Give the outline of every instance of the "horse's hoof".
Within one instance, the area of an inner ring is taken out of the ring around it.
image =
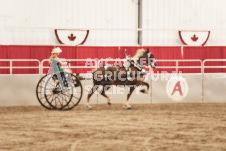
[[[94,109],[89,105],[86,105],[84,106],[90,110]]]
[[[143,93],[148,93],[145,89],[143,89],[141,90],[139,91]]]
[[[131,106],[127,106],[126,104],[122,106],[124,107],[122,108],[128,109],[126,110],[131,110],[133,108]]]
[[[108,104],[110,107],[112,103],[110,102],[108,102]]]
[[[143,89],[141,90],[139,91],[143,93],[146,91]]]

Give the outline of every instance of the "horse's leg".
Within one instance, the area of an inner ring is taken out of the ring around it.
[[[109,96],[107,96],[105,93],[108,90],[112,87],[107,85],[103,87],[103,90],[100,91],[100,94],[106,98],[107,98],[109,107],[111,105],[111,99],[109,98]],[[107,87],[106,86],[107,86]],[[105,88],[106,87],[106,88]]]
[[[140,92],[144,93],[148,93],[149,91],[149,84],[147,82],[143,82],[143,80],[140,85],[144,85],[148,87],[147,88],[146,90],[144,89],[140,90]]]
[[[91,105],[89,103],[90,98],[93,94],[99,87],[100,86],[94,85],[91,90],[90,90],[87,98],[87,102],[85,106],[89,109],[92,109]]]
[[[127,95],[127,100],[124,106],[123,107],[128,109],[132,109],[131,105],[128,103],[128,101],[132,93],[135,89],[135,86],[131,86],[133,87],[129,87],[129,93]]]

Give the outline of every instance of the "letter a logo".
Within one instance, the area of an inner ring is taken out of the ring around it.
[[[188,85],[186,79],[185,79],[182,77],[177,76],[172,78],[167,82],[166,87],[166,91],[169,98],[173,101],[178,102],[183,101],[186,96],[187,96],[188,92]]]
[[[178,81],[175,85],[172,93],[171,96],[174,95],[175,91],[179,91],[180,95],[183,96],[182,92],[181,87],[180,81]]]

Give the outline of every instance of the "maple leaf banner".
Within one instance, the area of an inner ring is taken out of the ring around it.
[[[73,46],[80,45],[84,44],[88,36],[89,32],[89,30],[75,30],[59,29],[55,29],[55,35],[57,39],[60,44],[70,45]]]
[[[179,31],[179,36],[181,41],[184,45],[193,46],[204,46],[207,42],[209,38],[210,34],[210,31]]]

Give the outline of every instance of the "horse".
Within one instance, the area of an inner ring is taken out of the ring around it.
[[[154,55],[147,49],[138,49],[132,58],[128,57],[126,53],[125,54],[127,61],[127,65],[126,66],[125,62],[123,66],[115,65],[107,66],[103,66],[93,70],[92,74],[93,78],[93,86],[91,90],[89,91],[87,99],[87,103],[85,105],[88,109],[92,109],[92,107],[89,103],[89,101],[94,92],[101,86],[103,86],[103,88],[100,92],[100,94],[106,98],[109,106],[111,105],[111,99],[105,93],[106,91],[110,89],[112,85],[120,86],[128,86],[129,91],[127,95],[127,99],[125,104],[122,106],[127,109],[132,109],[132,107],[129,103],[129,99],[131,95],[137,86],[142,85],[146,86],[147,87],[146,91],[145,89],[140,90],[140,92],[145,93],[147,93],[149,89],[149,84],[146,82],[144,82],[144,77],[146,73],[145,69],[144,71],[146,65],[150,65],[154,69],[157,65],[155,61]]]

